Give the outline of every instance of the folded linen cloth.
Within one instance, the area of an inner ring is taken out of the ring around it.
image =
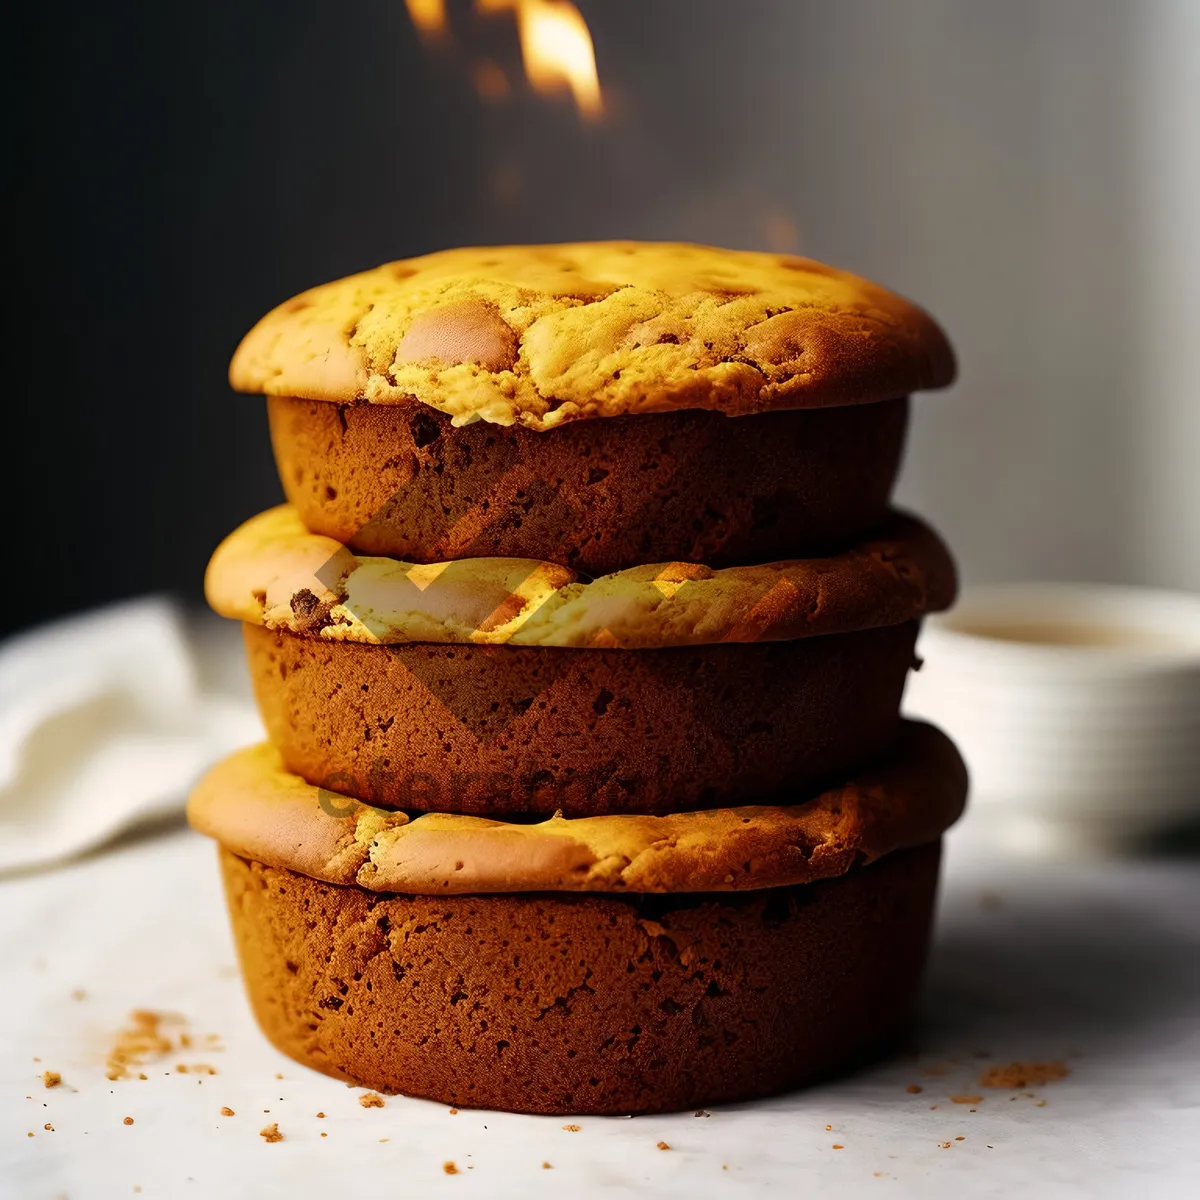
[[[249,696],[202,685],[201,655],[236,653],[232,642],[199,641],[174,601],[150,596],[64,619],[15,635],[0,646],[0,874],[61,862],[107,842],[131,827],[181,811],[190,785],[215,759],[237,746],[262,738],[262,728]]]

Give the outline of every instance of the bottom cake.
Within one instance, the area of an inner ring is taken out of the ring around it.
[[[925,958],[938,871],[939,843],[897,852],[835,880],[738,894],[622,895],[535,894],[424,896],[378,894],[359,887],[329,884],[221,851],[224,876],[246,986],[261,1029],[279,1050],[319,1071],[381,1091],[401,1092],[454,1105],[548,1114],[616,1114],[679,1110],[782,1091],[853,1066],[889,1047],[905,1026]]]
[[[268,1039],[296,1060],[355,1084],[467,1106],[537,1113],[633,1113],[676,1110],[743,1099],[793,1087],[860,1063],[893,1043],[904,1028],[919,981],[930,933],[942,834],[963,809],[967,776],[952,743],[932,727],[909,723],[891,760],[801,804],[750,806],[657,816],[631,814],[516,822],[445,813],[408,814],[363,805],[289,775],[270,745],[242,750],[211,770],[188,801],[192,825],[217,839],[235,936],[250,1001]]]

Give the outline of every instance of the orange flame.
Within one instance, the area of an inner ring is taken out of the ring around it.
[[[446,0],[405,0],[411,20],[422,36],[431,40],[438,40],[447,33],[448,27],[446,8]]]
[[[571,92],[577,108],[586,119],[599,119],[604,111],[591,34],[579,10],[568,0],[475,0],[477,11],[488,13],[515,10],[525,72],[534,89],[545,94],[567,89]]]

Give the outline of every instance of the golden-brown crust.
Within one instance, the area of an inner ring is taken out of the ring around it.
[[[855,1065],[888,1047],[904,1028],[926,954],[940,849],[933,843],[888,855],[878,863],[817,884],[734,895],[636,896],[539,894],[467,896],[381,895],[356,886],[335,886],[221,851],[220,856],[235,942],[253,1010],[265,1034],[282,1052],[326,1074],[381,1091],[407,1093],[454,1105],[539,1113],[631,1113],[693,1109],[795,1087]]]
[[[954,357],[942,331],[922,309],[865,279],[796,256],[724,250],[689,244],[616,242],[449,250],[387,265],[306,291],[264,316],[239,346],[229,372],[237,390],[341,402],[396,403],[414,398],[450,415],[458,425],[476,420],[546,429],[574,419],[691,408],[712,409],[732,415],[780,409],[878,401],[950,383],[955,373]]]
[[[211,559],[204,584],[209,604],[222,616],[308,636],[373,644],[424,642],[632,649],[792,639],[899,624],[950,606],[957,588],[954,564],[943,542],[929,527],[912,517],[894,513],[879,534],[836,556],[721,569],[677,563],[643,565],[586,582],[561,565],[522,559],[474,559],[423,566],[358,555],[332,539],[307,532],[291,506],[278,506],[251,519],[223,541]]]
[[[308,784],[283,770],[277,752],[268,743],[238,752],[214,767],[194,789],[187,808],[191,824],[238,855],[338,885],[355,884],[373,891],[431,895],[540,891],[663,893],[741,891],[809,883],[837,875],[903,847],[933,842],[959,817],[965,801],[966,771],[951,741],[932,726],[908,724],[895,758],[845,785],[796,806],[752,806],[659,816],[615,815],[520,824],[455,814],[429,813],[417,816],[371,808]]]

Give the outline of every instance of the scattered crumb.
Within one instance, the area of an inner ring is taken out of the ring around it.
[[[223,1106],[220,1110],[220,1114],[227,1117],[236,1115],[233,1109],[227,1106]]]
[[[41,1060],[39,1056],[33,1056],[33,1061],[38,1064]]]
[[[364,1108],[385,1108],[386,1102],[382,1096],[374,1092],[367,1092],[359,1096],[359,1104]]]
[[[167,1024],[182,1025],[183,1017],[138,1009],[129,1014],[129,1025],[117,1033],[106,1060],[106,1077],[110,1080],[129,1078],[131,1066],[139,1066],[164,1058],[176,1047],[162,1027]],[[180,1034],[180,1046],[187,1034]]]
[[[983,1096],[951,1096],[950,1098],[953,1103],[958,1104],[974,1105],[982,1102]]]
[[[978,1082],[985,1087],[1008,1089],[1022,1089],[1064,1079],[1070,1073],[1065,1063],[1059,1060],[1051,1062],[1014,1062],[1006,1066],[992,1067],[985,1071]]]
[[[711,1117],[711,1113],[703,1109],[695,1111],[694,1116],[697,1117]]]
[[[275,1073],[275,1079],[280,1080],[284,1078],[282,1074],[283,1073]]]
[[[177,1073],[182,1074],[186,1074],[188,1071],[188,1067],[184,1064],[177,1064],[174,1069]]]
[[[922,1086],[915,1084],[911,1084],[906,1087],[906,1091],[911,1094],[920,1094],[923,1090]]]
[[[722,1164],[722,1170],[728,1171],[728,1165],[726,1164]]]
[[[48,1122],[44,1124],[44,1130],[53,1132],[54,1130],[53,1125]]]
[[[322,1110],[316,1113],[316,1118],[324,1119],[326,1114]]]
[[[86,999],[87,995],[86,991],[82,988],[76,988],[71,993],[71,998],[76,1001],[82,1001]]]
[[[458,1115],[460,1111],[456,1108],[451,1107],[448,1111],[448,1115]]]
[[[957,1141],[961,1141],[965,1140],[965,1136],[963,1135],[958,1135],[960,1136],[956,1136],[955,1140]]]
[[[541,1165],[543,1169],[553,1169],[550,1163],[544,1160]]]
[[[577,1124],[567,1124],[562,1127],[564,1131],[572,1132],[576,1132],[580,1131],[582,1127]]]
[[[944,1149],[951,1148],[952,1143],[948,1142],[940,1143],[940,1148]]]
[[[32,1138],[36,1135],[31,1131],[27,1133],[27,1137]]]
[[[276,1143],[284,1140],[284,1136],[279,1130],[277,1123],[273,1123],[260,1130],[260,1135],[267,1143]]]
[[[123,1123],[128,1126],[134,1125],[134,1120],[131,1116],[127,1116],[123,1119]]]
[[[327,1132],[323,1131],[320,1133],[320,1137],[325,1138],[328,1136]]]
[[[662,1151],[670,1150],[671,1148],[669,1144],[664,1141],[660,1140],[657,1144],[657,1148]]]
[[[446,1175],[455,1175],[459,1173],[459,1171],[456,1165],[453,1161],[447,1161],[443,1163],[443,1170]]]
[[[833,1144],[831,1148],[835,1150],[839,1150],[844,1149],[844,1146],[841,1144]]]
[[[144,1073],[138,1073],[138,1079],[143,1081],[148,1079],[148,1076]]]
[[[389,1141],[390,1139],[385,1137],[379,1139],[380,1144],[381,1143],[385,1143]]]
[[[42,1075],[44,1086],[49,1089],[59,1086],[62,1082],[62,1078],[60,1073],[55,1071],[47,1070]]]
[[[1036,1107],[1043,1107],[1047,1105],[1047,1101],[1044,1099],[1037,1101]]]

